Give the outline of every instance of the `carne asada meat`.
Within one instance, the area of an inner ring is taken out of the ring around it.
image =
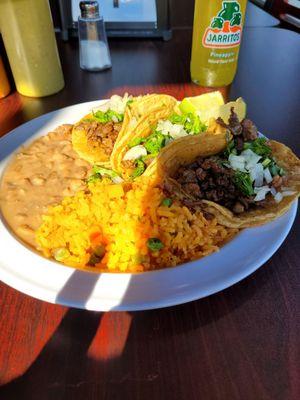
[[[187,206],[192,207],[201,204],[200,200],[205,199],[213,201],[230,209],[235,213],[240,213],[245,211],[255,204],[252,197],[247,197],[235,186],[233,181],[234,171],[221,165],[225,160],[218,156],[212,156],[207,158],[197,158],[196,162],[179,168],[174,178],[181,186],[185,193],[191,196],[195,201],[188,199],[185,203]]]
[[[217,123],[229,130],[233,135],[236,148],[240,151],[243,149],[244,142],[249,141],[253,141],[258,137],[258,133],[257,128],[251,120],[245,118],[240,122],[238,118],[236,112],[235,114],[234,109],[232,106],[230,116],[228,120],[228,124],[225,123],[221,118],[217,118]]]

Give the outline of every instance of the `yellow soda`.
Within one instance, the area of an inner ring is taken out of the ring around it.
[[[232,82],[236,72],[240,45],[242,36],[242,31],[246,8],[247,0],[230,0],[226,1],[218,0],[209,1],[205,0],[196,0],[195,2],[191,65],[191,79],[197,84],[208,87],[216,87],[228,85]]]

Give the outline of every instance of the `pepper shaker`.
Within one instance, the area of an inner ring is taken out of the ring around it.
[[[92,71],[100,71],[111,67],[111,60],[105,29],[103,18],[99,13],[99,6],[97,1],[81,1],[80,4],[81,15],[78,19],[79,48],[80,52],[80,67],[85,70]]]

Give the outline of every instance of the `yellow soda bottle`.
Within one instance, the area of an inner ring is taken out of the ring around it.
[[[196,0],[195,2],[191,65],[191,77],[193,82],[202,86],[213,87],[226,86],[232,82],[236,72],[239,51],[242,35],[242,31],[246,8],[247,0],[214,0],[210,1],[204,0]]]

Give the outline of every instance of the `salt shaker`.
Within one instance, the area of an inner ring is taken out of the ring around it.
[[[78,19],[79,48],[80,52],[80,67],[85,70],[94,71],[100,71],[111,67],[111,60],[105,29],[103,18],[99,15],[99,6],[97,1],[81,1],[80,4],[81,15]]]

